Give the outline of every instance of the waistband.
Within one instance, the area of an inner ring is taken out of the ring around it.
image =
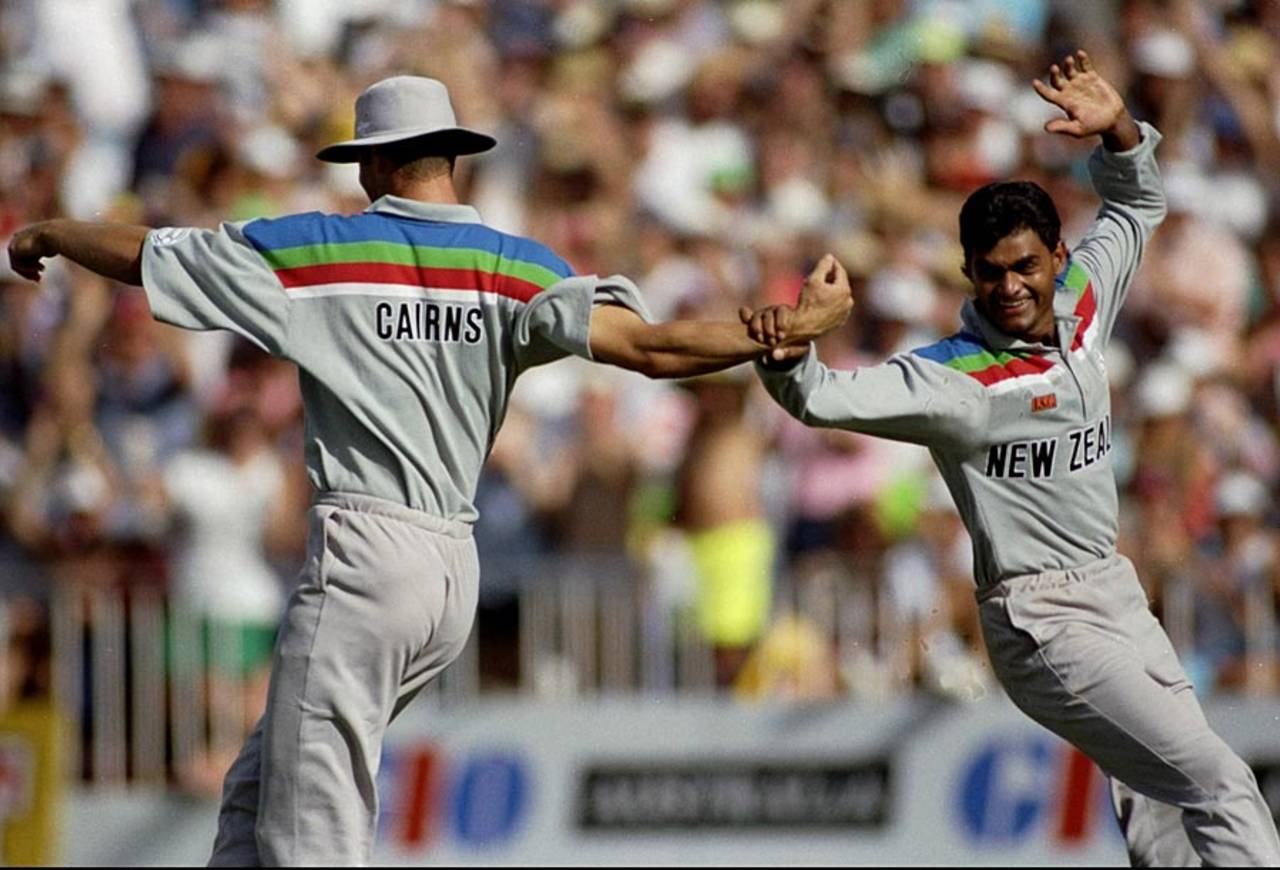
[[[375,515],[407,523],[429,531],[461,539],[469,538],[472,534],[472,525],[461,521],[448,519],[423,512],[392,501],[361,494],[328,491],[317,494],[314,506],[328,506],[343,510]]]
[[[1091,581],[1103,573],[1130,564],[1128,559],[1118,553],[1068,569],[1059,569],[1010,577],[992,585],[976,588],[975,597],[980,604],[996,597],[1009,597]]]

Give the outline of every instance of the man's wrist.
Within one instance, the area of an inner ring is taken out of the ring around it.
[[[808,312],[798,311],[788,331],[788,341],[793,344],[806,343],[814,340],[821,336],[823,330],[814,316],[807,316]]]
[[[65,219],[55,218],[42,221],[34,225],[35,241],[42,257],[53,257],[62,253],[59,244],[59,226],[64,223]]]
[[[1121,116],[1113,126],[1101,134],[1104,148],[1112,152],[1123,152],[1131,150],[1139,145],[1142,140],[1141,129],[1130,113],[1126,109]]]

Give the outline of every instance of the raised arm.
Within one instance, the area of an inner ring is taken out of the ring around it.
[[[749,336],[745,325],[752,316],[746,309],[740,312],[741,322],[674,321],[652,325],[624,306],[597,305],[591,314],[590,346],[592,357],[598,361],[641,372],[651,377],[670,378],[688,377],[720,370],[754,359],[768,353],[778,360],[802,356],[809,341],[844,322],[852,306],[847,274],[834,256],[826,255],[809,275],[802,290],[796,323],[786,340],[774,343],[758,341]]]
[[[141,267],[143,246],[150,228],[133,225],[83,222],[66,219],[55,219],[30,225],[17,232],[9,243],[8,252],[12,270],[31,281],[39,281],[44,267],[43,259],[61,255],[102,276],[128,284],[142,285]]]
[[[1047,83],[1036,80],[1033,85],[1040,96],[1062,109],[1066,116],[1048,121],[1045,130],[1078,138],[1100,135],[1102,142],[1090,159],[1089,167],[1094,186],[1103,203],[1093,226],[1071,254],[1084,267],[1091,279],[1104,337],[1109,335],[1136,272],[1147,240],[1166,216],[1165,195],[1154,153],[1161,136],[1152,126],[1135,122],[1115,89],[1094,70],[1087,54],[1082,51],[1051,67]]]

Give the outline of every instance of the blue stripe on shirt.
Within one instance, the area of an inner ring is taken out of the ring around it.
[[[351,216],[333,215],[312,212],[273,219],[254,220],[244,226],[243,233],[258,250],[270,250],[320,244],[376,241],[432,247],[450,247],[480,250],[506,258],[540,265],[563,278],[574,276],[574,271],[565,261],[544,245],[533,240],[500,232],[482,224],[439,221],[385,215],[369,212]]]
[[[946,364],[953,359],[986,351],[991,352],[973,336],[967,333],[961,332],[939,341],[931,345],[912,350],[911,353],[942,364]]]

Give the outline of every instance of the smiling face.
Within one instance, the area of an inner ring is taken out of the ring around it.
[[[1004,236],[990,250],[974,252],[962,271],[973,284],[976,308],[994,325],[1007,334],[1026,341],[1044,342],[1053,340],[1055,277],[1067,262],[1066,246],[1059,240],[1054,248],[1050,249],[1033,229],[1021,228]]]

